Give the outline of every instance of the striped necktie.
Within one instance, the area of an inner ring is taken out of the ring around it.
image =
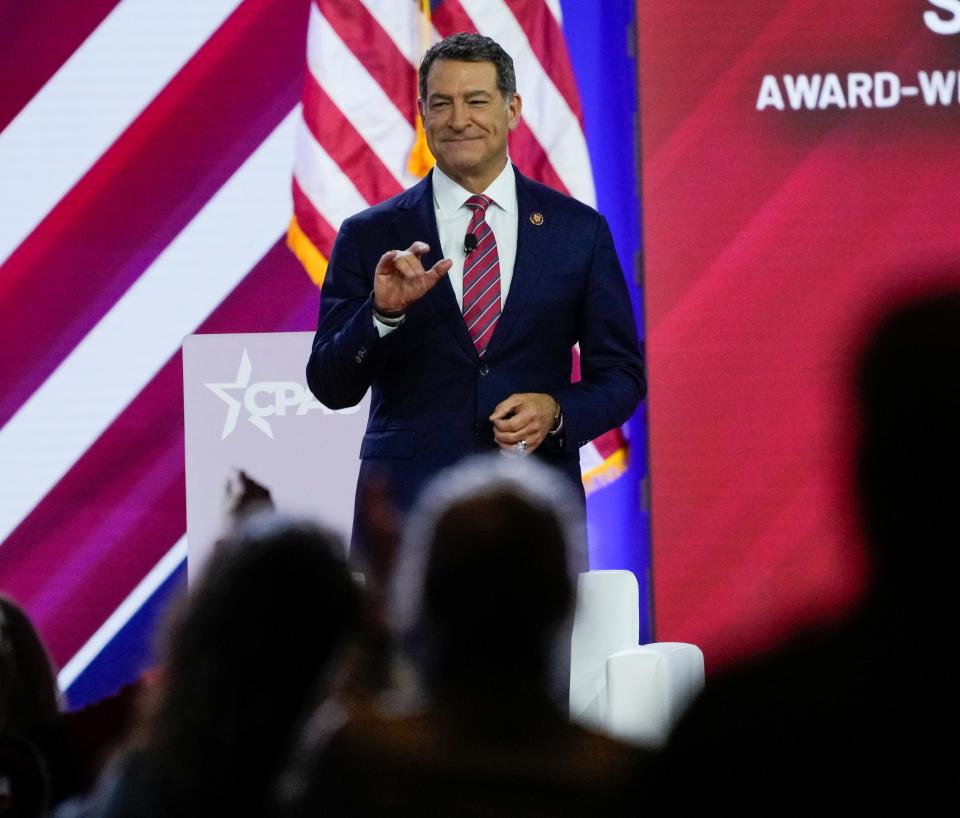
[[[473,234],[477,241],[475,248],[469,252],[464,262],[463,281],[463,313],[468,332],[480,356],[484,355],[501,313],[499,256],[495,237],[491,228],[485,219],[486,211],[492,200],[484,195],[477,194],[470,197],[464,204],[474,210],[467,229],[467,234]]]

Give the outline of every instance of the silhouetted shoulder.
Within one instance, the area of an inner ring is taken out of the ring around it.
[[[950,789],[957,752],[954,746],[955,723],[937,703],[942,698],[929,681],[920,679],[909,655],[909,640],[901,640],[872,616],[861,613],[830,629],[806,632],[781,648],[709,680],[704,691],[679,724],[651,775],[658,801],[668,802],[672,791],[686,781],[697,780],[702,788],[692,795],[698,806],[722,812],[725,806],[744,814],[759,814],[776,806],[776,814],[823,814],[823,804],[832,804],[831,814],[865,812],[870,804],[880,809],[896,804],[909,804],[918,785],[930,793],[945,796]]]
[[[433,711],[401,715],[357,714],[326,743],[315,777],[317,798],[312,807],[341,815],[385,816],[390,815],[451,815],[578,816],[619,814],[639,786],[647,754],[569,723],[558,714],[530,732],[486,719],[486,727],[460,713]]]

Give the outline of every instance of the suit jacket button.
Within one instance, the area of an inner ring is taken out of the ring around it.
[[[479,368],[479,372],[482,376],[486,376],[489,372],[489,368],[487,364],[483,363]]]

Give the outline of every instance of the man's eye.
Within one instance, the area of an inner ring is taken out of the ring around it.
[[[445,101],[439,101],[431,103],[431,110],[440,110],[449,107],[449,103]]]

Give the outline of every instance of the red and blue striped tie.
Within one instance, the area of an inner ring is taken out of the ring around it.
[[[477,241],[475,248],[469,252],[464,263],[463,278],[463,313],[468,332],[480,356],[484,355],[501,313],[500,271],[499,256],[495,237],[491,228],[485,219],[485,213],[492,200],[484,195],[477,194],[470,197],[465,203],[473,212],[467,230],[467,234],[473,234]]]

